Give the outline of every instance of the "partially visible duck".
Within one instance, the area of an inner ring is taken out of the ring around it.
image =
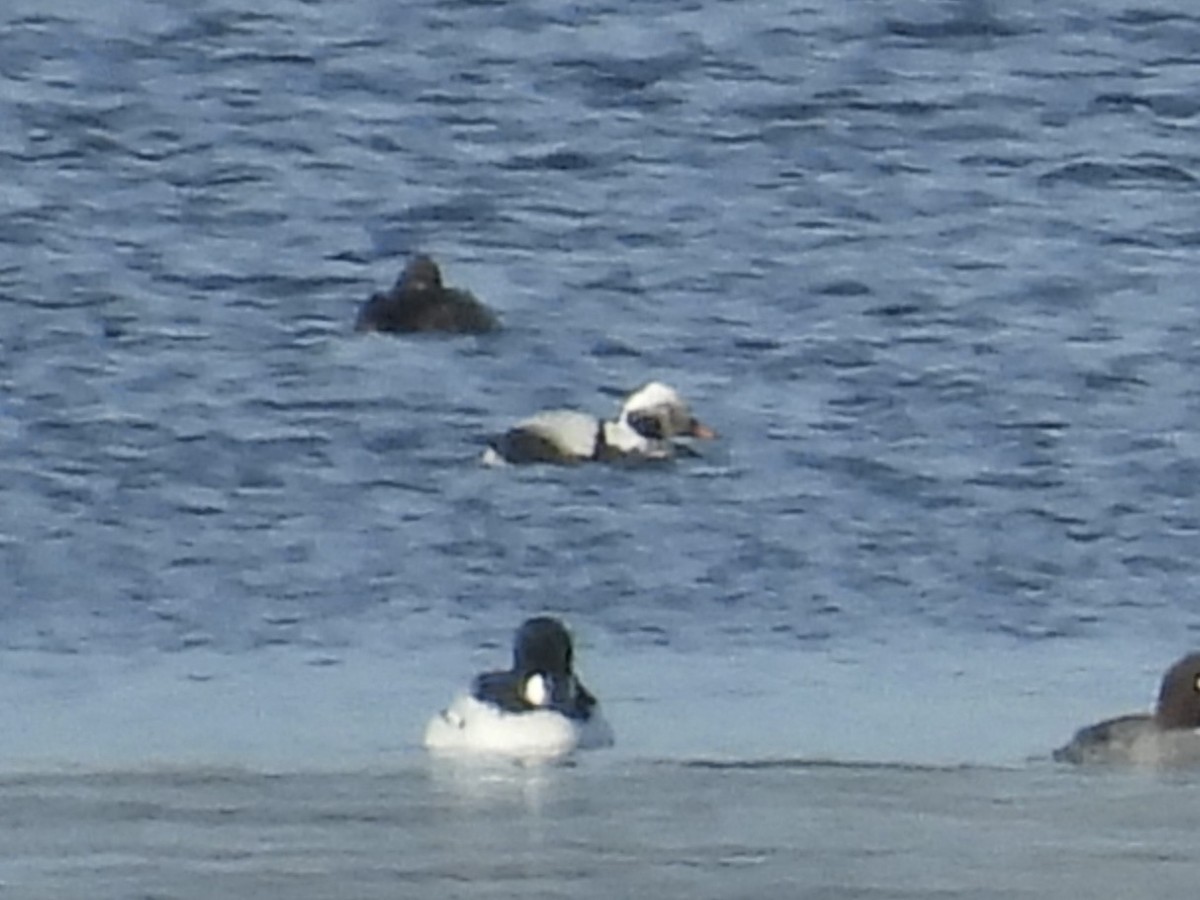
[[[598,700],[585,687],[573,670],[573,649],[570,634],[560,620],[545,615],[526,620],[515,634],[512,666],[509,670],[486,672],[476,676],[469,693],[460,696],[428,723],[423,740],[429,750],[547,758],[561,757],[575,750],[611,746],[614,741],[613,731],[600,712]]]
[[[1200,763],[1200,683],[1200,653],[1193,653],[1176,662],[1163,676],[1156,708],[1152,714],[1133,714],[1111,719],[1080,729],[1068,744],[1054,751],[1053,756],[1056,761],[1084,764],[1095,763],[1174,766]]]
[[[499,323],[496,315],[467,291],[444,287],[438,265],[428,255],[420,255],[410,261],[391,290],[385,293],[374,293],[361,309],[355,324],[356,331],[481,333],[498,330]]]
[[[663,460],[672,458],[682,447],[673,440],[677,437],[714,438],[716,433],[697,419],[675,389],[660,382],[649,382],[625,397],[616,420],[601,420],[591,415],[573,410],[548,410],[529,417],[494,439],[484,454],[483,461],[488,464],[541,462],[567,464],[589,461]]]

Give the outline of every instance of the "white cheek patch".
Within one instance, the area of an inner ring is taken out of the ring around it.
[[[672,388],[660,382],[650,382],[628,396],[623,405],[623,410],[627,412],[649,409],[658,406],[683,406],[681,396]]]
[[[533,707],[538,708],[546,706],[550,699],[550,691],[545,677],[540,673],[533,673],[525,682],[523,690],[524,699]]]

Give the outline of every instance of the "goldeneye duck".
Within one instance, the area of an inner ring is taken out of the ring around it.
[[[678,392],[668,385],[655,381],[642,386],[626,397],[615,420],[605,421],[586,413],[570,410],[547,410],[525,419],[492,441],[483,458],[486,464],[517,463],[547,463],[568,464],[589,461],[664,460],[691,449],[674,441],[675,437],[716,438],[715,432],[696,418]]]
[[[1108,720],[1080,729],[1068,744],[1054,751],[1053,758],[1058,761],[1079,764],[1183,765],[1200,763],[1200,672],[1200,653],[1193,653],[1176,662],[1163,676],[1156,708],[1152,714],[1132,714]]]
[[[355,324],[355,331],[482,333],[496,330],[499,326],[496,316],[469,292],[444,286],[439,268],[430,256],[420,255],[410,261],[391,290],[385,293],[374,293],[361,309]]]
[[[572,669],[573,649],[570,634],[558,619],[544,616],[527,619],[515,634],[512,669],[476,675],[469,693],[460,696],[428,723],[423,740],[428,750],[552,758],[563,756],[577,749],[590,749],[609,746],[614,742],[613,732],[601,713],[597,699],[587,690]]]

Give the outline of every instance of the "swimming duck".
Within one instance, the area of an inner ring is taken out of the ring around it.
[[[543,411],[522,421],[492,441],[483,458],[486,464],[545,462],[567,464],[589,461],[648,460],[669,460],[684,447],[672,440],[677,437],[715,438],[715,432],[692,415],[687,404],[675,389],[655,380],[644,385],[626,397],[615,420],[604,421],[586,413],[565,409]]]
[[[1080,729],[1068,744],[1054,751],[1053,758],[1058,761],[1079,764],[1103,763],[1153,765],[1200,764],[1200,673],[1200,653],[1192,653],[1176,662],[1163,676],[1156,708],[1152,714],[1133,714],[1111,719]]]
[[[432,751],[466,752],[544,758],[560,757],[577,749],[591,749],[613,745],[613,731],[601,713],[597,699],[586,689],[573,670],[573,649],[570,634],[560,620],[546,615],[527,619],[515,632],[512,669],[482,673],[475,677],[469,693],[460,696],[428,723],[423,744]]]
[[[499,323],[495,315],[468,291],[444,287],[439,267],[428,255],[420,255],[411,260],[388,293],[374,293],[361,309],[355,324],[355,331],[482,333],[499,329]]]

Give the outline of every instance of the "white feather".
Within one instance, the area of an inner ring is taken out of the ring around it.
[[[494,467],[506,466],[508,463],[493,447],[489,446],[484,451],[480,459],[480,463],[485,466]]]
[[[542,709],[518,713],[508,712],[464,694],[456,698],[449,707],[430,721],[424,735],[424,744],[430,751],[453,753],[486,753],[531,758],[555,758],[567,755],[577,749],[593,749],[612,745],[614,741],[612,729],[596,709],[586,722],[572,719],[554,710]]]
[[[630,394],[625,400],[621,408],[622,414],[627,416],[629,413],[661,406],[676,407],[683,407],[684,403],[677,391],[664,383],[655,381],[647,383]]]
[[[526,680],[524,687],[524,696],[527,703],[534,707],[538,708],[545,707],[550,699],[550,691],[545,677],[539,673],[535,673]]]
[[[651,441],[631,427],[623,417],[617,422],[605,422],[603,426],[605,443],[610,447],[614,448],[625,454],[636,453],[651,455],[654,445]]]
[[[565,452],[575,456],[586,458],[592,455],[599,423],[595,416],[578,411],[561,409],[544,411],[519,422],[517,427],[538,433]]]

